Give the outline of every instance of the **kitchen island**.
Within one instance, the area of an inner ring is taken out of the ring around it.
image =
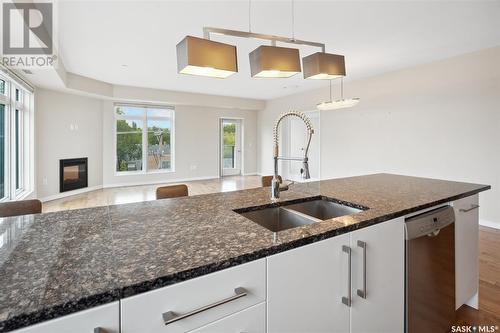
[[[491,186],[386,174],[371,175],[297,184],[292,185],[276,203],[270,199],[270,188],[264,188],[120,205],[9,218],[4,218],[0,224],[0,232],[3,236],[0,251],[0,332],[5,332],[47,321],[105,305],[116,304],[116,322],[121,311],[122,332],[133,332],[122,325],[127,319],[119,308],[125,300],[161,290],[167,286],[183,285],[193,280],[247,265],[263,265],[262,260],[284,252],[409,215],[413,213],[475,195]],[[335,218],[274,233],[234,211],[252,210],[312,200],[317,198],[324,198],[360,209],[359,213]],[[211,321],[228,315],[221,310]],[[103,332],[115,333],[114,328],[103,328]]]

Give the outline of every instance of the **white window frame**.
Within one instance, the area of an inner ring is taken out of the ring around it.
[[[113,148],[114,156],[114,173],[116,176],[137,175],[169,173],[175,173],[175,110],[174,106],[164,105],[136,104],[124,103],[115,103],[113,108],[114,120],[114,144]],[[148,117],[147,109],[162,109],[169,110],[171,114],[169,118],[171,122],[170,135],[170,155],[171,165],[170,169],[160,169],[148,170],[147,161],[147,154],[148,142],[147,138],[148,120],[158,120],[167,119],[167,117],[159,117],[152,116]],[[143,122],[142,137],[142,170],[132,171],[117,171],[117,120],[140,120]],[[141,116],[129,116],[117,115],[116,110],[119,107],[129,107],[144,108],[146,112]]]
[[[0,94],[0,103],[5,105],[5,153],[4,197],[0,198],[0,202],[7,201],[24,199],[33,193],[33,186],[34,182],[33,169],[34,156],[33,149],[34,144],[33,135],[33,106],[34,96],[32,92],[25,89],[18,84],[6,74],[0,72],[0,79],[5,81],[5,94]],[[19,110],[19,162],[20,166],[19,183],[19,188],[16,188],[16,134],[16,130],[15,116],[16,110]],[[20,91],[20,100],[16,102],[16,89]]]

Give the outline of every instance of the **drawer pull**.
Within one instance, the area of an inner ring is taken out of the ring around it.
[[[481,206],[477,205],[471,205],[471,208],[467,209],[459,209],[460,212],[468,212],[479,208]]]
[[[172,311],[169,311],[162,314],[163,319],[165,325],[167,325],[186,318],[197,314],[213,308],[224,304],[238,299],[242,297],[247,296],[248,293],[246,289],[242,287],[239,287],[234,290],[234,295],[224,299],[202,307],[184,314],[178,314]]]
[[[95,329],[94,327],[94,333],[108,333],[106,330],[100,327],[96,327]]]

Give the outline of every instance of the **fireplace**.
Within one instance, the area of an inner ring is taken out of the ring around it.
[[[64,159],[60,160],[60,192],[62,192],[84,188],[88,186],[88,158],[77,158],[73,159]]]

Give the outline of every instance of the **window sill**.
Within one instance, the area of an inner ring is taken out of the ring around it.
[[[141,175],[160,174],[164,174],[175,173],[175,170],[171,169],[173,170],[165,170],[147,171],[149,172],[143,171],[126,171],[116,172],[115,170],[115,176],[126,176]]]

